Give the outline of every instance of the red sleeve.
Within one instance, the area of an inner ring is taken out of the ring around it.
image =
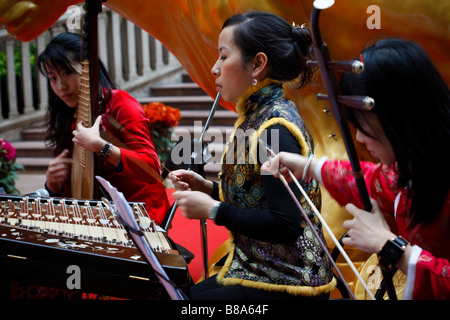
[[[342,206],[348,203],[354,203],[358,208],[363,208],[360,198],[359,193],[353,173],[350,161],[334,160],[327,160],[321,168],[322,184],[334,199]],[[369,162],[361,162],[360,165],[363,173],[369,196],[378,202],[382,211],[386,213],[394,213],[394,206],[395,198],[398,192],[394,186],[395,174],[393,168],[380,164],[376,164]]]
[[[123,171],[115,173],[124,176],[132,176],[137,179],[148,182],[156,182],[155,177],[159,177],[160,173],[160,162],[154,145],[151,139],[148,128],[148,122],[143,109],[139,102],[125,91],[118,90],[114,90],[112,95],[107,114],[107,129],[122,141],[126,147],[121,147],[121,158],[123,165]]]
[[[449,260],[441,258],[437,258],[427,251],[422,250],[416,265],[414,285],[413,295],[413,299],[428,300],[433,299],[446,300],[450,300],[450,283],[449,264]]]

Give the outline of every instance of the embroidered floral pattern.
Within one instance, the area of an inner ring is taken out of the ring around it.
[[[264,283],[285,286],[321,286],[330,283],[333,277],[329,262],[313,232],[305,223],[302,234],[295,243],[290,245],[270,243],[256,240],[237,233],[232,233],[235,246],[233,259],[230,264],[224,278],[244,279],[255,283]],[[222,164],[222,173],[221,186],[223,191],[224,201],[241,208],[268,209],[262,185],[261,175],[257,166],[250,162],[249,139],[242,143],[238,143],[238,137],[229,143],[226,153],[235,151],[234,155],[224,155],[224,159],[235,161],[231,163],[224,160]],[[240,133],[260,128],[268,119],[279,118],[285,119],[298,128],[313,151],[312,140],[302,120],[294,103],[284,99],[284,93],[281,84],[270,84],[252,95],[245,101],[245,119],[238,127],[236,132]],[[314,203],[320,208],[321,195],[319,185],[315,182],[303,186]],[[312,219],[324,243],[325,242],[318,219]],[[302,205],[311,218],[315,216],[305,200]],[[237,156],[245,154],[245,163],[237,163]]]

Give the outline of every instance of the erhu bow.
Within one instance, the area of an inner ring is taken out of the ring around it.
[[[301,213],[303,218],[315,236],[337,274],[339,279],[350,297],[356,301],[356,297],[349,287],[342,274],[337,266],[326,245],[322,240],[305,211],[293,192],[284,176],[278,171],[279,178],[295,203]],[[351,267],[357,277],[362,280],[359,274],[350,259],[342,248],[324,219],[322,217],[298,181],[289,169],[287,169],[290,176],[297,186],[305,199],[313,210],[313,212],[330,235],[337,246]],[[265,143],[262,139],[258,139],[259,145],[266,149],[269,159],[276,155]],[[371,297],[371,291],[365,286],[363,281],[363,285]]]
[[[314,52],[316,61],[311,61],[307,64],[318,66],[328,95],[318,94],[318,99],[324,100],[328,100],[331,106],[333,114],[339,126],[346,149],[363,206],[365,210],[370,212],[372,209],[370,199],[353,141],[348,123],[348,119],[346,110],[342,105],[344,104],[351,107],[368,110],[374,107],[375,102],[372,98],[364,96],[340,96],[338,93],[338,87],[334,71],[335,70],[343,72],[353,72],[358,73],[363,72],[364,66],[361,62],[352,60],[339,62],[335,62],[331,61],[327,46],[323,40],[321,35],[319,23],[319,18],[321,10],[329,8],[334,4],[334,0],[315,0],[314,2],[310,20]],[[397,299],[391,276],[382,271],[384,280],[390,300],[395,300]],[[339,252],[333,251],[333,255],[336,259]],[[340,244],[346,235],[345,233],[340,242]],[[383,297],[384,291],[379,291]]]
[[[99,108],[100,94],[98,88],[98,48],[97,17],[102,9],[102,3],[106,0],[86,0],[84,6],[85,14],[83,20],[81,58],[82,69],[79,98],[79,103],[77,109],[76,123],[82,122],[85,127],[91,127],[95,119],[99,113]],[[94,153],[74,144],[72,156],[73,162],[71,172],[71,189],[72,197],[78,199],[92,199],[94,194]]]

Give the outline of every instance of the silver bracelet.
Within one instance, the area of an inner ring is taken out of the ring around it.
[[[209,219],[213,220],[214,222],[216,217],[216,216],[221,203],[222,202],[215,202],[211,208],[209,210]]]
[[[314,155],[311,154],[308,158],[308,159],[304,168],[302,176],[302,179],[305,179],[307,174],[308,170],[313,158],[314,158]]]

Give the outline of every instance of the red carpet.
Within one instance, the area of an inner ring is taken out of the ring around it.
[[[174,218],[172,222],[172,226],[168,233],[169,237],[176,243],[183,246],[195,255],[195,257],[188,265],[189,270],[194,282],[196,282],[202,275],[203,266],[202,253],[201,227],[199,220],[190,220],[184,217],[180,209],[177,209]],[[207,219],[207,232],[208,254],[208,262],[214,252],[229,236],[227,229],[224,227],[215,225],[213,221]],[[172,195],[173,189],[167,189],[168,198],[171,205],[174,201]]]

